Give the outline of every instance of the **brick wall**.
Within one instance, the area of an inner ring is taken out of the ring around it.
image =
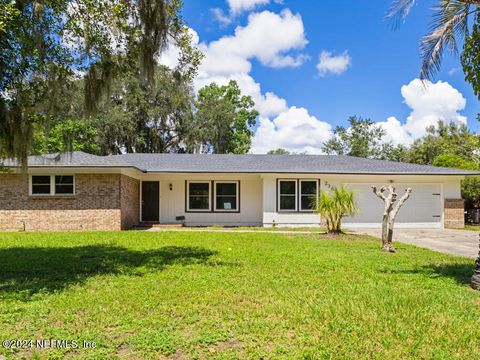
[[[445,199],[444,206],[444,228],[464,228],[464,199]]]
[[[18,231],[22,229],[29,231],[75,231],[98,230],[119,230],[123,228],[128,228],[135,224],[138,215],[138,181],[120,174],[75,174],[75,196],[29,196],[28,176],[15,174],[1,174],[0,179],[0,231]],[[121,202],[132,201],[133,204],[126,204]]]
[[[122,229],[130,229],[139,222],[139,208],[140,186],[140,181],[136,179],[123,175],[122,175],[120,180],[121,182],[121,225]]]

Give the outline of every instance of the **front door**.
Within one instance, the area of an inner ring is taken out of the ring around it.
[[[159,222],[159,181],[142,181],[142,221],[151,222]]]

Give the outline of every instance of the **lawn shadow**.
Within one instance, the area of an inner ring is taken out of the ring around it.
[[[428,276],[432,278],[441,277],[445,277],[453,279],[460,285],[466,285],[470,284],[470,281],[474,271],[474,263],[470,264],[453,263],[447,264],[433,264],[425,265],[421,267],[416,269],[406,270],[395,270],[391,271],[392,273],[415,274],[422,274]]]
[[[137,251],[117,246],[97,245],[70,247],[36,247],[30,248],[20,247],[0,249],[0,299],[8,297],[29,301],[34,294],[40,293],[51,293],[65,288],[71,285],[85,282],[89,277],[107,274],[119,274],[142,275],[142,269],[161,271],[167,266],[176,264],[185,265],[201,263],[206,264],[209,258],[217,253],[200,247],[178,246],[168,246],[153,250]],[[223,263],[214,263],[220,265]]]

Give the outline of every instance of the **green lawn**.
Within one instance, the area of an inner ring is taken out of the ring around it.
[[[345,235],[337,239],[316,234],[294,235],[263,233],[118,232],[114,233],[27,234],[0,234],[0,339],[44,339],[96,341],[96,349],[19,350],[16,355],[61,358],[65,356],[96,359],[117,357],[124,358],[290,358],[327,359],[361,358],[396,359],[401,358],[480,359],[480,294],[469,289],[468,284],[473,264],[472,260],[444,255],[397,243],[398,254],[384,254],[379,249],[379,242],[364,236]],[[0,346],[0,354],[8,356],[15,353]]]
[[[480,225],[470,225],[466,224],[465,226],[465,230],[468,230],[480,232]]]

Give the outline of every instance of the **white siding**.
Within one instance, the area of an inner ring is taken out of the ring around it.
[[[320,179],[316,176],[294,175],[286,174],[284,175],[264,175],[263,178],[264,183],[263,194],[263,222],[264,226],[272,226],[273,224],[281,226],[319,226],[320,222],[320,219],[318,215],[314,213],[302,212],[277,212],[277,180],[280,179]]]
[[[354,219],[344,218],[345,226],[379,226],[383,212],[379,212],[383,206],[381,200],[375,197],[371,189],[371,185],[387,185],[393,182],[400,194],[406,186],[413,186],[413,195],[404,205],[398,215],[396,223],[398,227],[443,227],[444,213],[443,209],[444,199],[456,199],[461,198],[460,191],[460,184],[462,177],[458,176],[412,175],[351,175],[317,174],[310,175],[298,174],[271,174],[263,176],[264,183],[263,200],[263,224],[270,227],[273,222],[282,226],[318,226],[320,218],[315,214],[294,212],[288,213],[277,212],[276,206],[277,196],[277,179],[291,179],[314,178],[321,180],[320,191],[342,184],[354,185],[361,190],[358,195],[362,213]]]
[[[444,187],[443,185],[444,193],[444,198],[447,199],[460,199],[461,197],[461,180],[459,179],[452,179],[444,182]]]
[[[354,219],[345,219],[345,226],[378,226],[381,220],[382,202],[371,193],[370,185],[386,185],[393,182],[401,194],[406,185],[414,188],[412,196],[400,211],[397,220],[398,227],[443,227],[443,207],[444,199],[460,199],[460,182],[463,177],[455,176],[425,176],[403,175],[392,176],[368,175],[297,174],[176,174],[141,174],[140,180],[160,180],[160,223],[169,224],[178,223],[175,218],[179,216],[186,216],[186,225],[195,225],[256,226],[261,225],[270,226],[274,223],[279,226],[317,226],[321,223],[319,216],[313,213],[301,212],[277,212],[277,179],[313,179],[320,180],[320,192],[340,184],[349,184],[356,187],[359,192],[359,200],[363,211]],[[240,213],[220,213],[216,212],[198,213],[189,213],[185,211],[185,184],[186,180],[225,180],[240,181]],[[442,194],[433,196],[433,192]]]
[[[145,175],[142,180],[154,181],[156,180],[160,181],[160,222],[163,224],[170,224],[181,223],[175,219],[179,216],[185,216],[185,224],[192,226],[223,225],[228,226],[258,226],[262,224],[262,181],[259,175],[221,175],[213,174],[209,175],[201,174],[197,175],[193,174],[187,174],[183,175],[175,174],[164,174],[160,175]],[[186,212],[186,181],[196,181],[194,180],[205,181],[228,180],[240,182],[240,207],[239,212],[224,213],[216,212]],[[170,191],[170,183],[173,187]]]

